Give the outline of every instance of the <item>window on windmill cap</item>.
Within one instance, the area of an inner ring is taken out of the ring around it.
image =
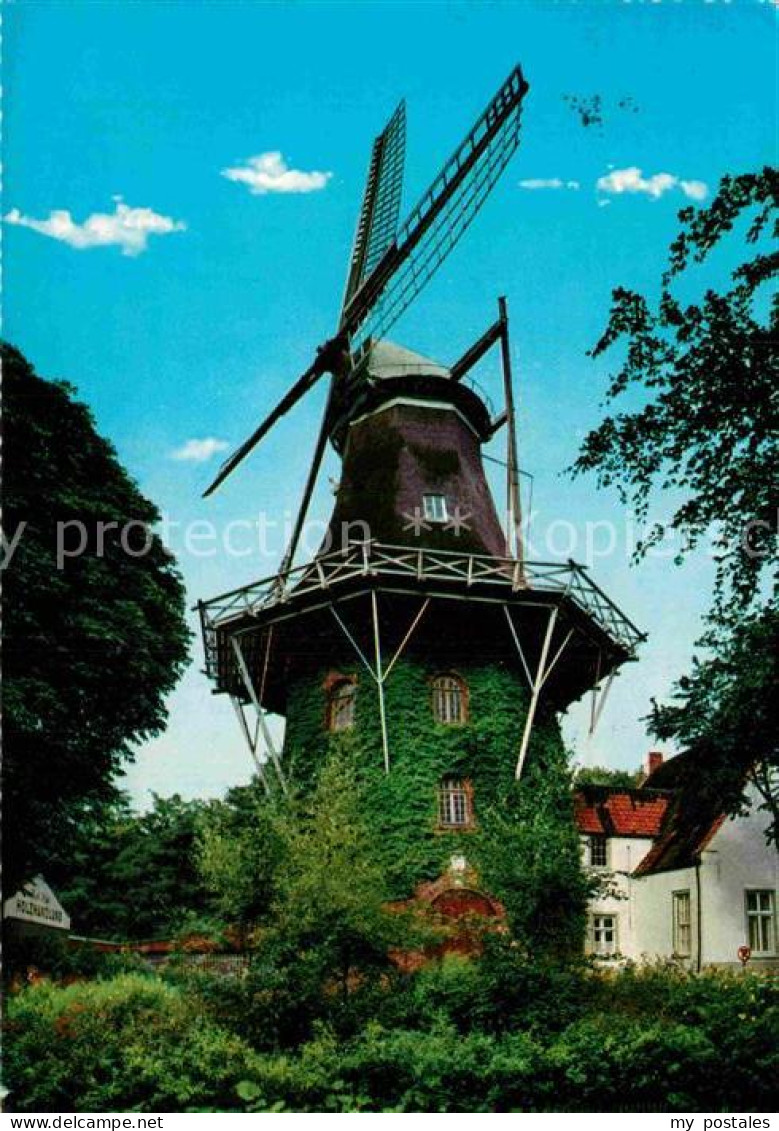
[[[448,518],[447,510],[446,497],[441,494],[425,494],[423,497],[424,516],[426,520],[436,522],[446,522]]]

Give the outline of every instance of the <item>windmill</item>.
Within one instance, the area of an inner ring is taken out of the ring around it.
[[[535,741],[559,742],[557,714],[590,690],[594,727],[616,671],[634,656],[642,635],[575,562],[526,562],[522,543],[507,306],[500,298],[497,319],[460,358],[448,367],[386,340],[387,332],[427,283],[470,224],[520,142],[520,112],[528,86],[519,67],[513,70],[403,224],[398,226],[405,145],[405,106],[401,103],[373,144],[337,330],[316,352],[313,361],[245,442],[227,459],[205,495],[215,490],[319,380],[329,373],[330,385],[297,520],[278,575],[199,603],[208,675],[218,692],[229,695],[261,781],[268,792],[311,786],[329,744],[353,735],[375,798],[392,810],[396,837],[382,830],[402,888],[438,874],[443,846],[456,845],[483,799],[519,776]],[[311,562],[295,567],[295,555],[328,440],[342,458],[342,472],[327,536]],[[508,532],[503,531],[482,465],[482,447],[505,426],[507,437],[506,473]],[[505,406],[497,416],[463,379],[499,343]],[[278,749],[267,714],[286,717],[283,749]],[[410,877],[403,862],[416,836],[418,871]],[[504,719],[490,739],[493,719]],[[509,740],[504,720],[513,720]]]
[[[435,273],[474,218],[520,142],[521,104],[529,88],[519,67],[515,67],[398,230],[404,165],[406,125],[405,104],[402,100],[381,133],[375,138],[350,261],[337,332],[316,350],[314,360],[252,434],[226,459],[204,496],[212,494],[260,442],[270,429],[308,393],[327,372],[333,377],[298,516],[280,573],[292,563],[333,422],[335,405],[349,399],[337,385],[346,383],[355,369],[355,355],[365,338],[384,336]]]

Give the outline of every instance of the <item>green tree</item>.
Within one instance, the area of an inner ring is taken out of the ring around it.
[[[178,794],[165,799],[154,794],[152,809],[141,814],[131,812],[125,800],[78,832],[60,876],[56,869],[52,875],[58,882],[58,890],[79,934],[122,939],[160,937],[175,933],[190,917],[207,915],[211,903],[197,865],[197,837],[206,802],[184,801]]]
[[[4,513],[4,813],[3,846],[6,890],[11,891],[64,855],[84,814],[117,799],[116,775],[133,756],[136,744],[161,732],[166,720],[165,700],[186,664],[189,634],[185,623],[185,591],[172,557],[151,529],[160,516],[119,463],[113,447],[97,434],[92,416],[70,385],[41,379],[17,349],[3,345],[5,490]]]
[[[590,767],[582,767],[577,770],[574,777],[574,787],[589,785],[602,785],[626,789],[639,787],[644,777],[642,769],[631,771],[595,765]]]
[[[623,342],[625,356],[606,393],[609,404],[629,394],[640,399],[640,407],[609,416],[586,437],[572,473],[596,472],[599,485],[616,487],[623,502],[634,504],[641,519],[647,519],[655,490],[673,491],[677,509],[668,523],[656,523],[636,551],[639,559],[669,533],[679,539],[678,561],[708,538],[713,541],[716,572],[713,604],[693,669],[676,684],[673,704],[655,707],[651,727],[658,737],[678,739],[705,773],[694,775],[719,790],[733,813],[746,802],[744,786],[748,779],[758,788],[771,822],[766,834],[779,846],[779,734],[772,702],[776,702],[778,625],[776,536],[779,495],[779,387],[776,355],[779,297],[768,285],[776,276],[779,254],[768,240],[778,234],[779,174],[769,167],[760,172],[724,177],[709,206],[680,212],[681,232],[672,245],[657,304],[628,289],[616,288],[608,328],[591,353],[597,357]],[[721,263],[734,251],[725,237],[736,228],[743,234],[746,249],[721,292],[708,287],[697,303],[681,300],[694,287],[697,266],[710,258]]]
[[[322,974],[337,983],[342,996],[347,997],[353,976],[364,977],[389,966],[389,947],[405,941],[405,924],[400,914],[387,908],[388,895],[384,871],[378,861],[370,829],[364,818],[363,797],[356,771],[349,759],[334,752],[323,766],[315,789],[279,816],[277,827],[281,843],[281,860],[277,875],[277,891],[273,907],[274,935],[297,954],[315,951]]]
[[[687,553],[708,537],[716,538],[716,611],[720,618],[741,620],[746,607],[762,601],[761,583],[770,572],[776,577],[776,513],[779,459],[779,386],[776,362],[776,336],[779,325],[779,296],[764,293],[779,264],[779,252],[761,250],[761,242],[773,216],[772,235],[779,234],[775,213],[779,202],[779,173],[769,168],[760,173],[725,178],[708,208],[680,211],[681,233],[670,248],[670,264],[662,278],[660,297],[655,309],[638,293],[617,287],[607,329],[591,353],[596,358],[625,340],[624,360],[609,384],[607,404],[636,391],[644,403],[635,410],[610,415],[586,437],[573,470],[576,474],[595,471],[600,486],[616,486],[622,501],[635,505],[639,519],[647,520],[653,489],[677,491],[680,501],[669,523],[657,522],[637,550],[639,558],[668,533],[679,538],[680,554]],[[709,288],[698,303],[682,304],[673,287],[692,287],[691,270],[713,252],[738,221],[749,221],[745,242],[756,252],[732,271],[730,288],[721,293]]]
[[[502,902],[513,938],[533,958],[556,961],[579,957],[583,953],[586,907],[590,888],[582,866],[579,838],[574,819],[571,775],[564,753],[550,745],[543,751],[536,750],[527,763],[521,780],[513,786],[504,803],[485,812],[477,846],[479,872],[485,887]]]
[[[247,928],[266,919],[276,890],[276,874],[282,849],[276,809],[256,778],[251,785],[230,790],[224,800],[211,802],[205,810],[200,821],[197,842],[197,864],[202,881],[211,895],[214,908],[227,924]]]

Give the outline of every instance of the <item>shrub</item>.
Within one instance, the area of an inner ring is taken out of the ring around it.
[[[710,1111],[771,1110],[778,1071],[779,987],[763,977],[716,973],[696,977],[660,966],[609,973],[529,964],[500,936],[490,939],[480,960],[449,956],[414,973],[354,984],[346,996],[324,985],[316,954],[265,956],[244,979],[181,970],[162,979],[136,975],[64,988],[43,984],[11,997],[8,1005],[6,1068],[12,1103],[16,1111],[215,1110],[332,1112]]]
[[[253,1071],[255,1057],[246,1044],[202,1016],[202,1011],[178,989],[152,976],[132,974],[101,982],[81,983],[63,987],[44,982],[9,998],[6,1014],[5,1079],[11,1110],[72,1112],[153,1110],[184,1111],[241,1109],[235,1087]]]
[[[522,1110],[517,1106],[501,1106],[530,1090],[542,1051],[530,1035],[518,1034],[501,1042],[484,1034],[461,1035],[452,1027],[441,1024],[427,1032],[404,1030],[388,1031],[375,1022],[367,1026],[360,1038],[342,1045],[325,1033],[304,1047],[297,1058],[286,1056],[264,1058],[253,1081],[255,1110],[278,1110],[281,1105],[292,1111],[459,1112]]]
[[[507,936],[486,934],[482,939],[483,953],[476,958],[451,953],[423,967],[411,980],[406,996],[408,1004],[395,1010],[398,1019],[407,1027],[428,1028],[438,1020],[450,1021],[461,1034],[476,1031],[497,1034],[540,1027],[546,1032],[559,1030],[581,1015],[593,993],[592,982],[584,966],[560,966],[528,961]]]
[[[404,1023],[410,1009],[408,992],[404,992],[406,977],[391,969],[378,975],[370,971],[354,973],[346,994],[332,975],[329,952],[311,948],[299,951],[267,938],[253,958],[248,971],[241,979],[229,979],[203,971],[180,969],[167,971],[164,976],[198,1000],[199,1008],[217,1024],[237,1034],[256,1050],[266,1052],[298,1048],[326,1028],[342,1041],[354,1036],[373,1018],[379,1016],[388,1025]]]
[[[121,973],[139,970],[144,964],[136,955],[126,952],[102,952],[89,945],[73,945],[65,938],[49,934],[34,936],[18,937],[10,931],[3,941],[3,979],[7,986],[25,979],[29,971],[33,970],[58,980],[68,980],[87,978],[113,977]]]

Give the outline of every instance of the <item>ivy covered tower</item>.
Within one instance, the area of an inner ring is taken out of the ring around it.
[[[335,401],[331,438],[342,459],[342,474],[326,540],[312,562],[201,605],[208,669],[219,690],[232,696],[252,753],[268,752],[258,767],[269,787],[310,789],[330,749],[337,747],[360,765],[371,822],[398,899],[447,874],[454,860],[468,859],[469,839],[482,809],[501,799],[519,774],[528,753],[560,745],[557,714],[597,685],[633,654],[639,634],[575,563],[529,563],[510,551],[483,468],[482,447],[506,421],[492,419],[482,399],[462,381],[462,365],[448,369],[385,341],[368,348]],[[267,712],[287,719],[283,748],[276,751],[265,718]],[[487,344],[500,339],[499,319]],[[256,739],[246,709],[255,717]]]
[[[375,142],[337,331],[266,419],[223,465],[210,494],[323,374],[331,373],[331,386],[297,522],[278,575],[200,603],[207,672],[219,692],[230,696],[258,772],[269,792],[311,789],[331,749],[355,761],[365,788],[365,805],[392,889],[401,900],[425,885],[454,914],[465,892],[462,877],[480,815],[509,792],[529,757],[561,749],[557,715],[587,691],[606,687],[615,670],[633,655],[640,634],[577,564],[524,561],[507,315],[501,300],[498,320],[449,368],[386,341],[386,331],[427,281],[470,222],[518,144],[521,103],[529,87],[516,67],[405,222],[397,229],[405,127],[403,103]],[[328,441],[342,459],[342,472],[327,536],[312,561],[294,566],[296,548]],[[496,416],[463,380],[488,350],[500,344],[506,407]],[[507,532],[503,529],[483,470],[482,447],[503,428],[507,437]],[[282,749],[277,749],[266,715],[280,715],[287,721]],[[470,906],[487,904],[488,894],[470,892]]]

